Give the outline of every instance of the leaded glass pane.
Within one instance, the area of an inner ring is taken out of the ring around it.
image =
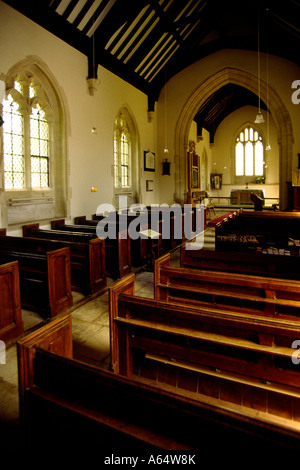
[[[41,187],[48,187],[49,183],[48,182],[48,174],[41,174]]]
[[[40,187],[40,175],[37,173],[32,173],[31,176],[31,184],[33,188],[36,187]]]
[[[48,187],[49,183],[49,176],[48,158],[36,157],[31,157],[31,183],[32,187]]]
[[[40,142],[40,155],[43,156],[48,156],[48,141],[42,140]]]
[[[8,154],[5,154],[4,161],[4,171],[7,172],[12,172],[13,168],[13,159],[12,155]]]
[[[14,102],[12,97],[10,94],[7,99],[3,101],[3,113],[4,117],[3,132],[4,169],[4,181],[5,189],[21,189],[25,187],[24,158],[24,137],[23,132],[24,126],[23,121],[23,117],[19,111],[19,107],[16,102]]]
[[[245,175],[250,176],[254,175],[253,174],[253,146],[252,142],[248,141],[246,144],[245,149]]]
[[[50,139],[49,138],[49,126],[47,122],[45,121],[41,121],[40,124],[40,138],[46,140]]]
[[[14,117],[13,121],[12,119],[12,124],[11,128],[13,133],[16,134],[23,134],[23,116],[19,115],[20,114],[15,114]]]
[[[240,141],[236,146],[236,175],[238,176],[242,176],[244,173],[244,148],[242,143]]]
[[[16,189],[22,189],[24,186],[24,173],[16,172],[14,172],[13,175],[13,188]]]
[[[48,163],[49,151],[49,125],[45,117],[45,113],[38,104],[32,111],[30,119],[31,150],[31,183],[32,187],[48,187],[49,183],[49,167]]]
[[[46,158],[42,158],[40,159],[41,173],[48,173],[48,159]]]
[[[5,188],[8,189],[13,189],[13,176],[12,172],[5,172]]]
[[[24,160],[23,156],[14,155],[13,158],[13,167],[14,171],[19,172],[24,172]]]
[[[39,136],[39,124],[37,120],[35,119],[30,119],[30,134],[32,138],[38,138]]]
[[[31,154],[34,155],[39,155],[39,140],[34,138],[34,140],[32,137],[31,142]]]
[[[39,158],[37,157],[32,157],[31,160],[31,171],[34,173],[38,173],[39,171]]]
[[[5,151],[5,153],[10,154],[12,153],[12,142],[11,135],[7,133],[5,133],[3,137],[3,143]]]
[[[263,175],[263,145],[261,141],[257,141],[255,145],[255,174],[258,175]]]

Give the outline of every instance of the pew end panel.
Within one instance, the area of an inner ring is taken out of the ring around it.
[[[122,278],[130,274],[132,269],[131,256],[131,240],[129,236],[128,230],[123,230],[118,232],[118,242],[119,264],[119,277]]]
[[[52,220],[51,223],[51,229],[54,230],[59,229],[60,226],[65,225],[65,219],[58,219],[56,220]]]
[[[24,333],[24,326],[22,317],[20,291],[19,268],[17,260],[10,263],[0,265],[0,297],[1,301],[0,312],[0,339],[6,343],[16,339]]]
[[[132,273],[115,283],[109,287],[109,309],[110,315],[109,319],[110,323],[110,352],[111,356],[110,361],[110,370],[112,370],[118,374],[119,372],[119,363],[118,359],[119,353],[119,346],[118,341],[117,326],[114,319],[118,316],[118,298],[121,293],[126,293],[134,296],[135,284],[135,275],[136,274]]]
[[[33,362],[37,348],[41,348],[64,357],[73,358],[72,328],[71,317],[71,313],[64,313],[50,320],[44,325],[38,328],[18,341],[17,344],[18,366],[19,396],[20,417],[21,423],[24,418],[24,395],[27,388],[33,386],[34,382],[34,377]]]
[[[73,299],[71,287],[71,273],[70,250],[68,247],[60,248],[60,249],[47,252],[48,266],[48,283],[49,295],[50,313],[52,317],[67,310],[73,306]]]
[[[170,266],[170,253],[168,253],[155,260],[154,269],[154,298],[157,300],[166,300],[167,298],[167,293],[159,289],[158,286],[161,283],[165,283],[166,279],[162,276],[161,275],[161,268],[162,266],[166,266],[166,267]]]
[[[39,223],[34,223],[32,224],[27,224],[22,227],[22,231],[23,237],[32,237],[32,231],[34,234],[34,231],[39,230]]]
[[[71,281],[72,289],[76,291],[81,291],[85,295],[89,295],[104,290],[107,284],[106,273],[106,263],[105,259],[106,253],[106,247],[102,240],[97,237],[96,234],[89,233],[54,230],[41,230],[34,225],[36,224],[31,224],[23,227],[23,231],[28,238],[34,238],[45,243],[50,243],[62,246],[69,247],[70,251],[71,267]]]
[[[74,224],[79,225],[80,225],[84,222],[86,221],[86,216],[78,216],[74,218]]]
[[[97,292],[100,292],[106,288],[107,284],[106,272],[105,249],[105,240],[100,238],[90,239],[89,246],[89,272],[90,280],[89,284],[90,288],[90,293],[93,294]]]

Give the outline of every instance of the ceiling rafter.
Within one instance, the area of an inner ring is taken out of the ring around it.
[[[227,48],[244,49],[257,51],[257,13],[259,8],[262,26],[261,35],[261,50],[291,60],[300,66],[299,43],[300,30],[298,20],[300,12],[300,2],[296,0],[258,0],[248,3],[247,13],[241,0],[185,0],[100,0],[28,0],[21,2],[17,0],[2,0],[6,3],[84,54],[88,57],[89,72],[91,68],[92,47],[94,43],[96,62],[148,95],[149,106],[153,108],[166,81],[196,61],[214,52]],[[234,96],[230,96],[231,90],[225,88],[211,98],[199,112],[196,117],[198,127],[207,127],[213,140],[214,132],[223,118],[237,106],[252,104],[252,97],[234,88]]]

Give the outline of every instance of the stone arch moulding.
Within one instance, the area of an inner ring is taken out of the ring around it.
[[[14,78],[19,74],[25,74],[28,78],[32,77],[38,81],[42,88],[42,92],[39,98],[50,107],[52,114],[53,153],[52,158],[52,165],[53,171],[51,183],[51,190],[54,196],[54,202],[43,207],[48,207],[49,211],[49,217],[53,219],[52,211],[56,212],[54,216],[66,217],[70,210],[70,190],[68,178],[69,172],[69,162],[67,154],[67,149],[66,138],[70,131],[70,120],[67,100],[62,88],[48,66],[40,57],[31,55],[12,65],[5,77],[7,92],[13,84]],[[60,157],[55,158],[56,155]]]
[[[136,202],[140,202],[141,196],[141,185],[139,175],[139,169],[141,166],[140,155],[141,153],[139,148],[140,140],[139,132],[137,122],[129,104],[125,102],[120,108],[117,113],[115,117],[122,115],[124,115],[128,128],[131,138],[131,176],[132,178],[131,183],[131,187],[128,191],[126,190],[117,190],[114,188],[113,204],[118,208],[118,198],[123,195],[127,196],[129,206]]]
[[[226,84],[230,83],[239,85],[257,94],[257,76],[241,70],[229,67],[221,70],[209,77],[196,88],[187,100],[180,113],[175,130],[175,140],[174,144],[175,152],[175,190],[176,202],[183,204],[186,203],[187,186],[186,152],[188,148],[188,139],[190,126],[195,115],[200,107],[210,95]],[[261,100],[267,103],[267,91],[269,95],[268,98],[269,108],[276,126],[279,151],[280,173],[279,177],[280,185],[280,210],[287,207],[288,198],[286,182],[291,180],[292,166],[293,135],[291,118],[285,106],[277,92],[263,81],[261,81]]]

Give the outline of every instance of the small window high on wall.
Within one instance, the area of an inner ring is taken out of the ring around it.
[[[242,131],[240,131],[235,141],[235,173],[236,183],[248,181],[249,182],[255,182],[256,178],[264,175],[264,154],[263,139],[259,132],[250,126],[246,126]]]

